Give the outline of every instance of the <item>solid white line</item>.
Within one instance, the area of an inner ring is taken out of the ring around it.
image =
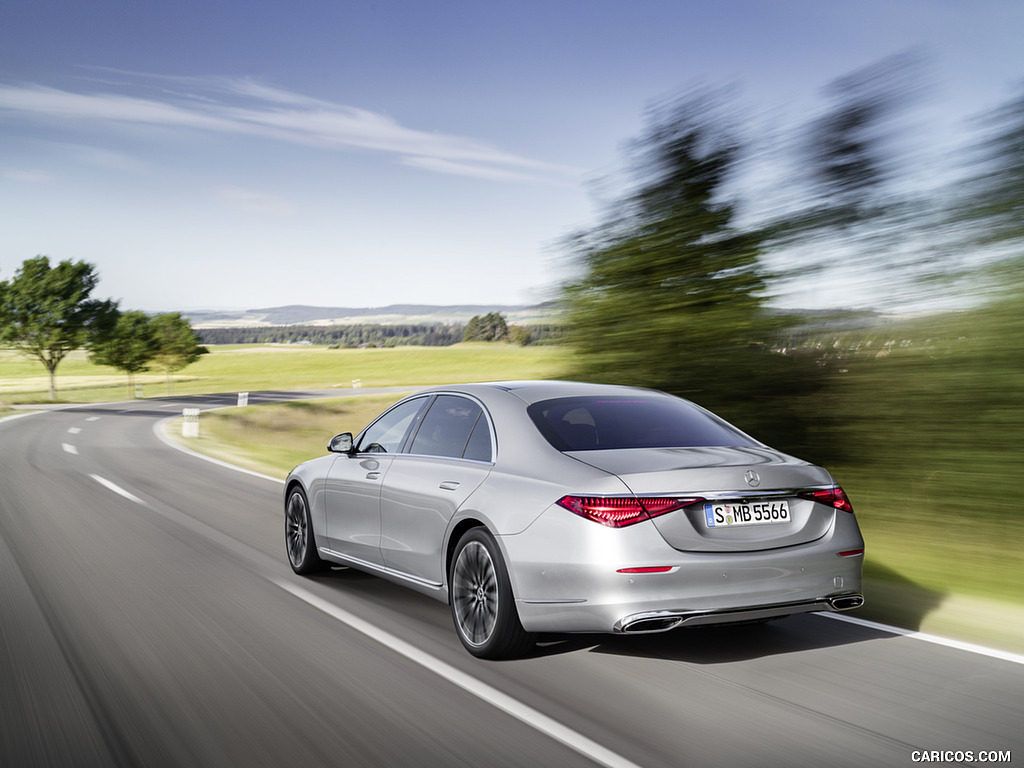
[[[271,579],[279,587],[332,617],[376,641],[530,726],[556,740],[585,757],[609,768],[640,768],[636,764],[497,689],[428,654],[366,621],[301,588],[275,579]]]
[[[73,455],[77,455],[78,453],[76,446],[66,443],[62,443],[62,449],[66,452]]]
[[[100,476],[93,474],[88,475],[98,483],[115,493],[138,504],[145,506],[145,502],[114,483]]]
[[[892,634],[909,637],[934,644],[990,657],[1019,664],[1024,664],[1024,655],[1014,653],[917,631],[904,629],[851,616],[841,614],[821,612],[818,615],[854,624],[860,626]]]
[[[285,480],[242,467],[192,450],[177,443],[165,433],[165,429],[177,416],[172,416],[154,423],[153,428],[154,435],[167,446],[186,454],[224,468],[283,485]]]

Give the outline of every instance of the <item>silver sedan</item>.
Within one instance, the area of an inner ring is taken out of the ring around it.
[[[285,543],[293,571],[307,575],[333,562],[377,574],[450,604],[457,635],[471,654],[488,659],[524,655],[540,632],[648,633],[695,625],[766,620],[800,612],[845,610],[862,605],[861,580],[864,545],[849,499],[828,471],[770,448],[689,401],[648,389],[550,381],[461,384],[424,390],[397,402],[355,437],[346,432],[331,439],[328,455],[300,464],[287,477],[285,495]]]

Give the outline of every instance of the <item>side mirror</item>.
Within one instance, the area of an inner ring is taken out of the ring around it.
[[[336,453],[342,453],[351,454],[353,451],[353,437],[352,433],[347,432],[336,435],[332,438],[327,447],[329,452]]]

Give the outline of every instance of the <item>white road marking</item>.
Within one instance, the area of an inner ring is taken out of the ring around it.
[[[69,434],[76,435],[80,433],[81,432],[81,428],[75,427],[70,427],[67,431]]]
[[[904,629],[851,616],[841,614],[821,612],[816,614],[825,617],[843,621],[868,628],[892,634],[909,637],[926,642],[990,657],[1019,664],[1024,664],[1024,655],[1001,650],[912,630]]]
[[[399,638],[301,588],[272,578],[277,586],[339,621],[360,632],[479,698],[554,739],[587,758],[610,768],[640,768],[636,764],[497,689],[428,654]]]
[[[94,422],[101,419],[101,417],[99,416],[94,416],[96,415],[89,417],[85,420],[89,422]]]
[[[62,443],[62,449],[66,452],[73,455],[77,455],[78,453],[76,446],[68,443]]]
[[[114,483],[100,476],[93,474],[89,474],[91,478],[109,490],[129,500],[141,505],[145,506],[145,502]]]

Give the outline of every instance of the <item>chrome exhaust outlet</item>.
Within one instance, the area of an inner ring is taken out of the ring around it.
[[[828,598],[829,605],[836,611],[842,611],[857,608],[863,605],[865,601],[862,595],[858,594],[853,594]]]
[[[646,615],[642,614],[622,621],[616,626],[614,631],[618,633],[631,634],[639,634],[664,632],[677,628],[684,620],[683,616],[668,614],[652,614]]]

